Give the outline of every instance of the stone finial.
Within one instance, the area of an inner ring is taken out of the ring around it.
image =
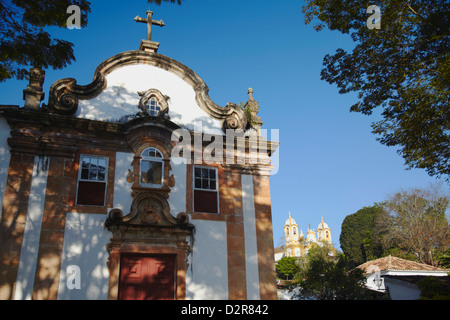
[[[41,90],[43,90],[43,85],[45,77],[45,70],[38,68],[31,68],[29,74],[29,84],[26,89],[23,90],[23,98],[25,102],[24,108],[35,109],[39,109],[41,101],[44,99],[45,93]]]
[[[249,87],[248,92],[248,100],[244,107],[247,117],[251,127],[255,129],[259,133],[261,126],[263,123],[260,118],[257,114],[259,110],[259,103],[254,99],[253,94],[253,89]]]
[[[254,89],[250,88],[248,90],[249,99],[248,97],[249,102],[250,100],[253,101],[254,101],[253,94],[253,90]]]

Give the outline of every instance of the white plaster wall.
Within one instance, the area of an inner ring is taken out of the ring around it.
[[[129,65],[115,70],[107,75],[107,88],[95,98],[88,100],[80,100],[76,116],[82,118],[106,121],[119,121],[123,116],[130,115],[135,115],[139,110],[138,106],[140,98],[137,92],[146,91],[153,88],[158,90],[164,95],[170,97],[169,103],[169,113],[171,120],[184,128],[190,128],[195,121],[201,121],[205,132],[209,132],[209,129],[216,129],[221,130],[221,122],[211,117],[199,107],[196,102],[194,89],[189,84],[173,73],[157,67],[143,64],[137,65]]]
[[[194,244],[194,248],[186,278],[186,299],[191,300],[228,300],[228,281],[227,242],[226,235],[227,233],[226,222],[220,221],[198,220],[191,220],[196,228]]]
[[[241,179],[242,191],[244,226],[245,252],[246,273],[247,289],[247,300],[260,300],[259,276],[258,259],[256,231],[256,224],[255,213],[254,198],[253,177],[250,175],[242,175]]]
[[[48,173],[49,158],[35,156],[30,191],[29,200],[26,218],[25,227],[22,244],[14,294],[14,300],[31,300],[32,296],[36,269],[43,213],[44,209],[46,188]]]
[[[393,279],[388,278],[384,278],[385,286],[389,289],[389,293],[391,300],[418,300],[420,297],[420,291],[416,285],[404,281]]]
[[[115,170],[114,193],[113,204],[113,208],[117,208],[122,210],[124,215],[128,214],[130,212],[131,202],[132,204],[131,188],[132,184],[127,181],[128,170],[133,170],[132,163],[134,157],[134,153],[127,153],[117,152],[116,155]]]
[[[278,253],[275,253],[274,258],[276,262],[282,259],[284,255],[284,253],[282,252]]]
[[[111,237],[111,233],[104,228],[103,224],[106,219],[106,214],[88,214],[71,212],[66,214],[66,221],[62,259],[58,295],[58,300],[106,300],[108,297],[109,274],[107,264],[108,254],[106,250],[106,246]],[[73,265],[78,266],[80,273],[80,289],[70,288],[67,284],[72,273],[68,272],[68,267]]]
[[[7,140],[10,136],[10,128],[7,122],[4,118],[0,118],[0,220],[2,216],[3,199],[5,190],[9,167],[10,161],[10,150],[8,145]]]
[[[181,163],[181,161],[176,161],[174,162],[172,158],[170,163],[172,170],[169,174],[174,176],[175,182],[175,186],[171,188],[169,195],[168,201],[171,209],[171,214],[175,217],[181,212],[186,212],[186,180],[187,168],[185,163]]]

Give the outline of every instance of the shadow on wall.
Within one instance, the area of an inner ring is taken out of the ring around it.
[[[193,220],[191,222],[196,226],[195,243],[194,241],[193,252],[189,258],[189,268],[186,277],[186,299],[199,300],[228,300],[227,246],[226,231],[226,223],[221,221]]]
[[[79,100],[78,104],[78,108],[75,114],[76,117],[101,121],[120,122],[124,123],[135,118],[137,113],[141,111],[139,107],[139,102],[141,98],[137,92],[134,92],[126,88],[125,85],[113,85],[107,88],[100,94],[96,97],[88,100]],[[170,99],[169,98],[168,104],[170,120],[185,129],[192,130],[191,124],[196,122],[200,123],[204,132],[213,133],[217,130],[221,131],[221,125],[222,121],[209,117],[198,105],[183,108],[182,112],[176,112]],[[196,108],[193,110],[184,110],[188,108]]]
[[[102,227],[107,215],[99,214],[67,213],[66,226],[58,295],[58,299],[65,300],[106,300],[108,296],[109,273],[107,265],[108,254],[106,250],[106,246],[110,239],[110,233]],[[81,274],[74,274],[77,272]]]

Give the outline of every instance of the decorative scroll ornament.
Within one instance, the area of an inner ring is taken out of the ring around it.
[[[245,116],[245,112],[237,105],[233,103],[229,103],[225,106],[230,109],[230,115],[224,120],[223,127],[224,130],[229,129],[237,130],[240,129],[244,130],[246,128],[247,124],[247,117]]]
[[[150,192],[141,192],[134,199],[131,206],[131,210],[128,215],[124,216],[122,210],[116,208],[111,210],[105,223],[105,227],[109,228],[114,227],[118,227],[122,225],[127,226],[137,226],[162,227],[185,226],[189,226],[189,218],[187,214],[183,213],[179,213],[175,219],[170,213],[170,207],[166,199],[161,194]]]
[[[61,79],[53,84],[50,89],[49,100],[48,105],[43,105],[44,109],[48,109],[52,113],[63,115],[73,115],[76,111],[78,107],[78,100],[77,96],[73,93],[71,89],[76,81],[73,79]]]

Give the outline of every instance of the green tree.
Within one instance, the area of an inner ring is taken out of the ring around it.
[[[389,215],[388,218],[380,220],[377,229],[384,233],[385,247],[392,247],[400,249],[407,253],[414,255],[421,262],[435,265],[439,262],[435,258],[443,255],[447,250],[450,244],[450,228],[449,223],[446,217],[446,211],[449,206],[450,199],[441,192],[439,185],[435,185],[427,189],[414,189],[398,192],[392,196],[390,200],[386,201],[385,208]]]
[[[71,16],[67,13],[67,8],[71,5],[77,5],[80,9],[81,17],[80,24],[81,28],[87,25],[87,15],[90,11],[90,3],[85,0],[47,0],[43,1],[23,0],[14,0],[10,1],[0,0],[0,17],[1,21],[0,30],[0,82],[11,78],[24,79],[28,74],[28,66],[43,68],[53,67],[55,69],[62,69],[75,60],[72,43],[61,39],[53,39],[49,33],[43,29],[54,25],[61,28],[66,28],[67,19]]]
[[[427,300],[431,299],[436,300],[450,300],[450,291],[444,284],[446,280],[442,281],[441,277],[435,277],[429,276],[424,278],[417,282],[417,285],[421,292],[421,299]]]
[[[323,259],[327,261],[332,261],[336,260],[337,250],[333,248],[331,244],[325,241],[321,241],[320,244],[314,242],[310,247],[306,256],[298,257],[296,263],[299,267],[299,270],[295,277],[296,280],[304,279],[307,275],[311,266],[310,263],[311,261],[316,260]]]
[[[319,253],[319,254],[308,255],[309,261],[309,266],[302,278],[295,283],[294,298],[304,299],[327,300],[360,300],[369,299],[371,295],[364,285],[366,280],[361,269],[351,269],[349,272],[349,261],[340,253],[333,258]]]
[[[325,27],[350,35],[355,44],[352,53],[340,48],[332,55],[327,54],[323,61],[324,67],[321,72],[321,79],[331,84],[336,84],[341,94],[354,92],[358,94],[358,101],[350,107],[351,111],[370,115],[378,107],[382,107],[382,120],[372,123],[373,132],[381,143],[388,146],[396,146],[407,167],[425,169],[429,175],[445,176],[450,181],[450,106],[449,102],[450,90],[450,41],[448,31],[450,27],[450,3],[446,0],[410,0],[406,1],[390,0],[363,1],[351,0],[306,0],[307,4],[303,8],[305,23],[317,22],[313,27],[319,31]],[[371,13],[365,12],[370,5],[377,5],[381,11],[381,29],[369,29],[367,21]]]
[[[0,82],[13,78],[21,80],[27,78],[29,67],[61,69],[72,63],[75,59],[72,43],[62,39],[54,39],[45,29],[49,27],[66,28],[68,18],[72,15],[66,11],[70,5],[77,5],[80,9],[80,27],[87,26],[90,9],[90,2],[86,0],[0,0]],[[148,0],[148,2],[160,5],[162,1],[173,3],[180,5],[183,0]]]
[[[277,276],[282,279],[288,280],[292,280],[299,270],[299,266],[296,263],[296,258],[292,257],[282,257],[284,258],[280,259],[276,265],[276,268]]]
[[[384,252],[382,244],[380,241],[381,234],[376,231],[378,217],[382,216],[386,216],[386,213],[380,204],[376,204],[370,207],[365,207],[357,211],[356,213],[346,216],[341,226],[340,243],[343,252],[348,259],[350,264],[354,267],[367,261],[375,259],[383,256]]]
[[[449,268],[450,270],[450,247],[447,247],[446,251],[442,253],[437,256],[439,263],[438,261],[438,266],[444,268]]]

